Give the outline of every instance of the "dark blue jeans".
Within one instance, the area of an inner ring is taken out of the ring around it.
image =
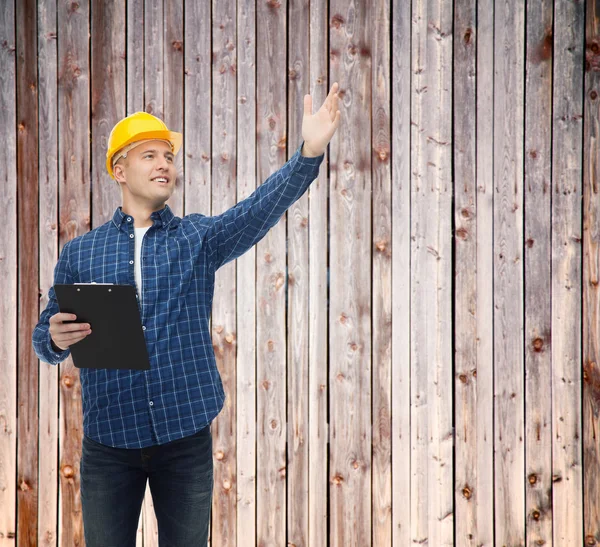
[[[80,465],[80,489],[86,547],[135,547],[137,530],[147,479],[149,484],[158,525],[159,547],[205,547],[207,543],[213,486],[212,437],[208,426],[195,434],[165,444],[139,449],[114,448],[100,444],[84,435]]]

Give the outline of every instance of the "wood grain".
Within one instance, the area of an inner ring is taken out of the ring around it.
[[[555,479],[553,485],[553,544],[568,547],[582,544],[581,532],[583,525],[582,472],[581,363],[581,324],[582,210],[582,174],[583,74],[580,68],[583,63],[584,5],[563,0],[556,0],[554,12],[554,38],[559,46],[554,49],[554,70],[552,150],[552,322],[552,472]]]
[[[530,546],[552,543],[552,441],[551,306],[551,170],[552,102],[552,65],[553,61],[552,42],[553,11],[550,3],[527,3],[525,106],[525,171],[524,175],[525,251],[525,414],[526,481],[525,506],[527,534],[526,543]]]

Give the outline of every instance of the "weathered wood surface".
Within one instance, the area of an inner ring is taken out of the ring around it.
[[[452,128],[450,112],[452,107],[452,5],[447,2],[434,0],[413,0],[412,37],[411,188],[411,426],[411,542],[445,546],[453,543],[454,505],[452,488],[453,444],[452,415],[447,411],[452,405],[452,336],[451,328],[452,252]]]
[[[478,317],[476,312],[478,297],[477,272],[473,265],[477,263],[478,235],[476,225],[479,212],[477,198],[476,113],[476,56],[478,40],[476,17],[476,3],[471,0],[456,0],[454,7],[454,138],[455,202],[454,208],[455,238],[455,369],[454,377],[455,393],[456,440],[455,499],[456,541],[457,546],[480,545],[477,512],[479,504],[478,474],[479,440],[477,433],[478,376],[477,347]]]
[[[127,114],[148,109],[184,134],[176,192],[168,204],[178,213],[217,214],[250,194],[300,145],[303,97],[309,91],[317,110],[334,80],[339,82],[343,123],[311,188],[257,247],[218,272],[211,330],[228,399],[213,427],[215,485],[210,545],[408,545],[418,540],[433,545],[593,545],[600,542],[598,407],[598,156],[600,45],[598,2],[483,0],[274,1],[198,2],[191,0],[129,0],[118,7],[105,1],[29,0],[0,7],[0,116],[6,127],[0,176],[4,208],[0,271],[3,275],[0,417],[0,545],[84,545],[79,486],[81,415],[79,376],[70,359],[59,367],[37,364],[30,346],[32,326],[45,305],[57,258],[65,242],[109,220],[121,194],[104,170],[106,138],[114,123]],[[157,523],[148,487],[138,527],[137,545],[158,545]]]
[[[504,0],[494,6],[495,23],[494,32],[494,205],[493,209],[494,297],[494,410],[495,545],[523,545],[525,536],[524,417],[524,360],[523,337],[524,324],[523,231],[523,150],[524,128],[524,5],[516,0]]]
[[[324,366],[328,358],[328,273],[326,268],[328,252],[328,152],[317,177],[308,190],[308,230],[309,310],[308,323],[309,337],[308,356],[309,362],[308,421],[308,498],[308,546],[328,544],[328,451],[329,441],[328,418],[328,367]],[[322,104],[328,93],[328,7],[326,2],[311,0],[309,8],[310,27],[308,89],[304,88],[313,97],[313,109]]]
[[[58,113],[56,97],[57,81],[57,28],[55,0],[47,0],[37,5],[38,59],[38,131],[39,172],[38,187],[40,208],[38,213],[39,259],[39,313],[46,307],[48,300],[48,291],[53,281],[54,266],[58,257],[59,242],[58,233],[58,202],[56,198],[58,190]],[[45,456],[38,459],[39,492],[38,497],[38,545],[45,547],[58,547],[59,526],[58,486],[57,472],[59,468],[58,453],[59,438],[58,429],[58,415],[59,371],[57,367],[39,365],[39,431],[38,452]]]
[[[237,459],[236,496],[237,534],[233,545],[256,546],[256,479],[257,459],[256,440],[257,428],[256,391],[257,387],[256,374],[256,249],[251,249],[238,259],[236,284],[237,292],[237,388],[236,444],[238,448]],[[237,8],[237,136],[236,142],[237,168],[237,199],[241,200],[249,196],[260,182],[256,178],[256,143],[252,136],[256,135],[256,8],[254,0],[239,0]]]
[[[584,3],[556,0],[554,8],[554,51],[552,133],[552,235],[551,278],[552,301],[552,408],[553,540],[553,545],[569,547],[583,544],[581,533],[583,528],[582,469],[581,365],[582,245],[582,176],[583,72]]]
[[[58,162],[59,246],[61,250],[66,242],[89,231],[91,227],[89,203],[90,199],[90,126],[89,5],[85,3],[73,3],[62,0],[57,4],[58,72]],[[59,432],[59,543],[63,545],[81,545],[85,542],[81,512],[79,469],[83,431],[82,422],[81,387],[78,371],[70,357],[60,365]]]
[[[372,339],[372,481],[372,547],[378,547],[392,545],[392,518],[391,411],[392,388],[391,381],[392,359],[392,282],[391,257],[392,253],[391,236],[392,213],[391,196],[391,130],[390,126],[391,112],[390,28],[391,24],[390,0],[379,0],[371,7],[374,11],[371,26],[373,40],[371,81],[372,91],[371,121],[372,127],[371,139],[372,191],[372,234],[371,243],[372,265],[372,316],[373,320]]]
[[[221,268],[216,276],[211,330],[213,346],[224,388],[227,395],[223,409],[213,423],[214,487],[212,514],[211,545],[216,546],[234,545],[236,541],[236,515],[237,499],[236,476],[236,408],[236,345],[237,332],[235,320],[236,316],[236,263],[232,262]],[[212,202],[212,215],[220,214],[237,203],[236,187],[236,87],[237,49],[236,6],[232,3],[213,1],[212,49]]]
[[[600,188],[598,167],[600,163],[600,117],[597,112],[600,101],[600,2],[588,1],[586,5],[585,58],[583,141],[583,251],[582,294],[583,316],[582,334],[583,390],[582,396],[583,422],[583,519],[584,541],[586,545],[600,544],[600,458],[600,442],[598,436],[600,425],[600,203]]]
[[[27,16],[35,10],[35,0],[16,2],[16,56],[17,154],[16,161],[17,183],[16,193],[18,197],[15,224],[17,238],[17,278],[18,296],[16,303],[17,332],[27,332],[33,329],[37,321],[37,303],[40,297],[37,293],[38,269],[38,240],[36,231],[27,229],[31,222],[29,210],[38,197],[38,149],[37,74],[36,51],[28,46],[37,40],[35,18]],[[38,514],[38,453],[37,446],[38,424],[38,386],[39,382],[37,360],[31,344],[19,344],[17,356],[17,398],[18,419],[16,432],[17,436],[17,534],[23,545],[37,542]]]
[[[4,132],[4,145],[0,150],[0,195],[3,205],[0,215],[3,236],[0,240],[0,272],[4,281],[2,291],[3,297],[0,302],[0,384],[0,424],[0,509],[0,543],[2,547],[16,545],[18,508],[16,503],[18,484],[15,479],[20,472],[17,466],[17,436],[18,432],[17,399],[18,366],[17,349],[19,343],[16,314],[18,291],[17,269],[18,265],[18,240],[17,225],[18,215],[16,197],[18,185],[17,176],[17,81],[17,65],[16,61],[17,35],[14,24],[16,15],[15,1],[6,1],[0,7],[0,101],[0,121],[3,128],[13,128]],[[29,290],[38,290],[36,284]]]
[[[286,327],[286,219],[282,218],[256,246],[256,337],[255,342],[257,353],[256,373],[257,383],[257,478],[256,487],[257,503],[256,520],[258,545],[286,545],[286,476],[287,472],[286,449],[287,426],[286,415],[287,392]],[[286,59],[287,5],[279,1],[261,2],[256,4],[256,75],[256,136],[257,186],[286,161],[287,122],[286,77],[287,72]]]
[[[370,261],[372,236],[371,215],[371,172],[372,154],[371,139],[372,69],[371,52],[373,20],[368,2],[360,0],[350,4],[340,0],[330,2],[330,83],[339,82],[340,110],[345,123],[340,126],[336,140],[330,145],[330,243],[329,340],[330,436],[329,494],[330,504],[330,546],[358,547],[371,544],[372,530],[372,458],[371,447],[372,429],[371,414],[372,410],[371,301],[372,274]]]
[[[307,192],[287,211],[287,270],[288,274],[287,323],[287,376],[288,380],[287,415],[287,544],[297,547],[309,547],[309,470],[308,463],[309,437],[309,417],[308,395],[309,361],[308,357],[309,337],[309,282],[308,257],[309,237],[308,224],[309,220],[308,209],[309,192]],[[288,4],[288,20],[294,23],[289,25],[287,48],[288,52],[287,153],[288,158],[293,155],[302,139],[302,127],[304,95],[309,92],[309,41],[310,35],[309,0],[291,0]]]
[[[552,445],[552,380],[551,321],[552,296],[551,285],[551,194],[552,116],[553,12],[552,5],[544,2],[527,3],[525,106],[524,206],[525,218],[525,362],[525,447],[526,477],[525,508],[528,546],[552,545],[552,454],[548,447]]]
[[[411,489],[411,440],[410,427],[411,415],[410,392],[411,387],[410,370],[410,318],[410,240],[411,174],[411,141],[410,137],[411,113],[411,3],[404,0],[393,0],[392,11],[392,82],[391,93],[392,105],[391,126],[392,212],[392,310],[392,443],[391,447],[392,469],[392,545],[411,545],[411,514],[408,509]]]

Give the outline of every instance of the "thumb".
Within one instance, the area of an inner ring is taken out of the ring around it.
[[[312,115],[312,98],[310,94],[306,94],[304,97],[304,115],[307,116]]]

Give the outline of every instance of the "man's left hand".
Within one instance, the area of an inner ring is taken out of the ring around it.
[[[312,114],[312,97],[308,94],[304,96],[304,114],[302,124],[302,135],[304,142],[303,150],[301,152],[303,156],[312,157],[320,156],[325,150],[328,144],[338,127],[340,122],[341,114],[338,108],[338,103],[339,99],[337,91],[339,87],[337,82],[332,85],[330,92],[320,109],[314,114]]]

